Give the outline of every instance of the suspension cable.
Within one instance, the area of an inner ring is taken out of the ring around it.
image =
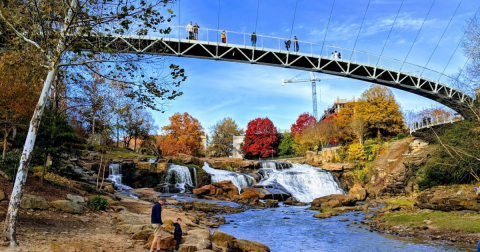
[[[178,14],[179,12],[178,17],[178,26],[179,26],[177,30],[179,42],[180,40],[180,29],[181,23],[180,16],[181,4],[181,0],[179,0],[179,7]]]
[[[460,6],[463,1],[464,0],[461,0],[456,9],[445,29],[434,50],[431,55],[424,68],[423,69],[421,74],[419,75],[422,76],[425,70],[433,56],[439,44],[443,38],[443,37],[447,30],[450,24],[454,17]]]
[[[293,30],[296,14],[298,4],[298,0],[296,2],[294,14],[292,25],[290,37],[291,40],[292,38]]]
[[[402,65],[400,69],[400,72],[403,68],[404,64],[408,57],[413,47],[416,42],[421,31],[430,13],[433,7],[436,0],[434,0],[431,5],[423,22],[414,40],[414,41],[411,46],[407,54],[407,55],[402,63]]]
[[[355,41],[354,46],[352,50],[352,51],[350,58],[350,62],[351,60],[355,50],[356,44],[358,40],[360,33],[364,23],[366,15],[368,11],[371,0],[369,0],[366,10],[364,14],[364,16],[358,33]]]
[[[333,1],[330,14],[326,29],[323,42],[322,44],[322,48],[320,52],[320,56],[323,52],[323,49],[325,44],[326,38],[328,32],[329,24],[330,23],[333,11],[335,2],[335,0],[333,0]],[[328,57],[328,51],[326,56]]]
[[[255,28],[255,34],[257,34],[257,27],[258,21],[259,7],[260,0],[258,0],[257,9],[256,19]]]
[[[218,8],[217,23],[217,33],[216,31],[217,35],[217,43],[219,43],[218,38],[219,27],[220,13],[220,0],[218,2]]]
[[[442,74],[439,78],[439,80],[441,76],[445,74],[444,73],[446,70],[450,62],[458,49],[466,34],[469,31],[470,27],[472,24],[477,15],[480,10],[480,6],[477,10],[477,11],[469,24],[466,31],[465,31],[456,48],[451,56],[444,69],[442,72]],[[463,70],[464,67],[465,69],[466,63],[465,65],[460,72],[460,74]],[[468,60],[467,61],[468,63]]]
[[[377,61],[376,66],[377,66],[380,60],[384,50],[388,41],[395,24],[397,20],[399,14],[404,2],[404,0],[402,0],[401,4],[397,13],[394,21],[388,35],[386,40],[381,51],[380,56]]]

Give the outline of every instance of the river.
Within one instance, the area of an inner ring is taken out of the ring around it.
[[[360,222],[366,214],[357,212],[346,213],[326,219],[317,219],[312,216],[319,211],[307,210],[307,207],[289,206],[280,206],[279,208],[262,210],[254,209],[241,213],[225,215],[226,221],[233,220],[235,222],[225,225],[221,225],[218,230],[228,233],[239,239],[253,240],[269,246],[272,252],[304,252],[337,251],[370,251],[407,252],[426,251],[430,252],[443,251],[475,251],[475,245],[470,246],[429,240],[423,238],[401,237],[381,234],[377,232],[369,230],[368,226],[356,224],[352,225],[351,221]],[[341,222],[342,219],[349,219],[345,222]]]

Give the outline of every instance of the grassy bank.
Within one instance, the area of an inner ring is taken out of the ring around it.
[[[455,231],[461,231],[475,233],[480,233],[480,214],[465,213],[459,212],[444,212],[423,211],[419,212],[398,212],[385,214],[383,217],[385,221],[384,226],[398,226],[400,225],[412,228],[418,228],[426,226],[424,220],[429,220],[433,222],[429,226],[437,227],[441,229]]]

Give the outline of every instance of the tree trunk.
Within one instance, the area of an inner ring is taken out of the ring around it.
[[[41,95],[34,111],[30,124],[27,136],[16,177],[10,200],[3,231],[4,238],[5,243],[9,241],[11,246],[18,246],[16,239],[16,226],[18,219],[18,214],[20,205],[24,190],[24,187],[27,179],[28,171],[28,167],[31,160],[31,153],[33,149],[38,129],[44,110],[48,95],[50,89],[55,75],[57,71],[57,67],[55,62],[52,62],[50,66],[51,68],[44,83]]]
[[[6,128],[4,132],[4,136],[3,151],[3,159],[5,159],[6,153],[7,143],[8,131]]]
[[[381,137],[380,128],[377,128],[377,137],[380,141]]]

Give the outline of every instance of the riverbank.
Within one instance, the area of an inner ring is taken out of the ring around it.
[[[108,200],[110,208],[104,211],[94,211],[88,208],[86,202],[76,203],[64,198],[83,200],[87,201],[94,195],[82,190],[80,185],[71,180],[71,187],[65,188],[46,182],[43,187],[39,189],[39,181],[34,177],[29,177],[24,197],[30,199],[28,204],[24,202],[19,212],[19,221],[17,231],[17,237],[20,247],[2,247],[2,251],[131,251],[146,251],[153,237],[150,221],[150,215],[153,204],[148,201],[132,198],[117,192],[103,197]],[[168,251],[172,250],[175,244],[172,233],[174,229],[172,225],[177,218],[183,218],[182,228],[185,234],[182,246],[179,251],[198,251],[209,252],[218,245],[211,242],[210,227],[215,227],[227,223],[224,219],[216,217],[214,213],[222,213],[235,212],[233,206],[222,206],[211,203],[193,202],[180,202],[172,198],[167,198],[167,205],[163,207],[162,215],[167,232],[164,236],[162,247]],[[0,218],[5,219],[5,214],[8,207],[8,197],[11,191],[12,183],[0,178],[0,191],[8,196],[0,199]],[[270,251],[263,244],[231,238],[232,242],[229,246],[240,251],[246,251],[245,246],[255,246],[261,251]],[[66,208],[62,210],[53,207],[52,202],[61,200],[75,206],[80,206],[82,211],[77,213],[68,213]],[[152,189],[144,189],[144,198],[156,194]],[[79,195],[67,196],[71,193],[84,194]],[[3,221],[0,226],[3,230]],[[244,211],[240,208],[237,212]]]

